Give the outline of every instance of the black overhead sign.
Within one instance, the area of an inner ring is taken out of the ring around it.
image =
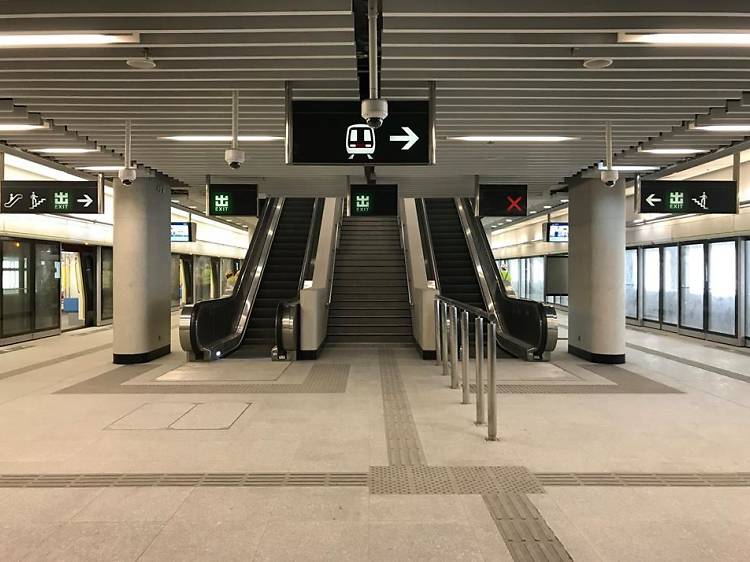
[[[735,214],[739,212],[737,183],[733,181],[697,181],[641,180],[639,194],[636,200],[638,204],[637,213],[692,214]]]
[[[210,216],[230,216],[257,217],[258,213],[258,194],[257,185],[251,184],[219,184],[209,183],[207,187],[207,214]]]
[[[292,145],[287,147],[288,164],[354,165],[371,164],[403,164],[419,165],[432,164],[432,142],[429,101],[388,101],[389,114],[379,129],[371,129],[361,117],[360,101],[314,101],[298,100],[291,103],[290,132],[286,140]]]
[[[363,184],[363,185],[350,185],[350,207],[352,216],[393,216],[397,215],[398,200],[397,185],[377,185]]]
[[[61,181],[8,180],[0,182],[0,213],[27,214],[101,214],[104,210],[103,182],[99,181]]]
[[[526,216],[528,202],[526,185],[479,185],[477,200],[475,207],[475,215],[481,217],[501,217]]]

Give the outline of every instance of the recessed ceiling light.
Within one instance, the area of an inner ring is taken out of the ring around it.
[[[121,170],[124,166],[113,166],[102,165],[98,166],[90,166],[80,167],[76,169],[85,171],[102,172],[113,172]]]
[[[175,199],[171,199],[171,202],[174,203],[179,203],[179,200]]]
[[[713,132],[750,132],[750,124],[744,125],[737,124],[733,125],[716,125],[696,126],[692,129]]]
[[[41,129],[45,128],[45,125],[39,125],[21,124],[12,123],[8,124],[0,124],[0,131],[8,132],[19,131],[27,131],[32,130]]]
[[[569,199],[561,199],[561,201],[560,199],[561,203],[568,203],[569,201]]]
[[[553,207],[550,205],[544,205],[543,208],[546,209],[550,209]]]
[[[232,140],[231,135],[176,135],[172,136],[159,137],[160,139],[165,140],[192,142],[229,142]],[[264,135],[239,135],[239,141],[259,142],[284,140],[285,137]]]
[[[654,154],[661,155],[688,155],[706,153],[709,151],[704,149],[680,148],[657,148],[647,149],[639,148],[638,151],[644,153]]]
[[[537,211],[533,210],[528,212],[530,213],[528,214],[534,215],[532,214],[537,214]]]
[[[192,205],[190,205],[189,208],[193,209],[197,209],[199,207]]]
[[[512,222],[512,219],[508,218],[504,220],[506,221],[504,222],[508,223]]]
[[[101,45],[119,43],[137,43],[139,39],[137,34],[120,35],[106,34],[92,34],[0,34],[0,47],[34,47],[36,46],[43,47],[85,45]]]
[[[613,64],[613,60],[611,58],[599,57],[594,58],[589,58],[584,60],[583,63],[584,68],[591,69],[602,69],[607,68]]]
[[[36,153],[53,154],[78,154],[98,152],[98,149],[86,148],[64,147],[54,148],[34,149],[30,151]]]
[[[657,166],[641,165],[615,165],[611,166],[611,170],[622,171],[650,171],[657,170],[660,168]],[[598,169],[603,170],[608,169],[601,161],[598,165]]]
[[[624,33],[618,34],[618,43],[643,43],[669,45],[710,46],[750,46],[750,33],[658,33],[638,34]]]
[[[157,65],[155,61],[151,57],[145,56],[141,57],[130,58],[126,60],[126,64],[132,68],[136,69],[147,70],[154,69]]]
[[[472,142],[483,142],[487,143],[498,142],[560,142],[572,140],[577,140],[577,137],[557,136],[535,135],[484,135],[482,136],[467,136],[445,137],[449,140],[456,140]]]

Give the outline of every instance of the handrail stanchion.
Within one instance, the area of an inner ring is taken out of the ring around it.
[[[450,388],[454,389],[458,389],[458,329],[457,306],[451,306],[450,309],[450,345],[449,343],[450,351],[451,375]]]
[[[441,306],[441,302],[435,298],[434,304],[435,324],[434,322],[435,332],[436,363],[436,365],[440,365],[442,358],[440,320]]]
[[[485,424],[484,390],[483,373],[483,355],[484,357],[483,343],[484,331],[483,326],[484,322],[482,317],[477,316],[475,320],[475,361],[476,373],[475,377],[476,395],[476,425]]]
[[[488,405],[488,441],[497,441],[497,407],[496,370],[496,324],[493,322],[489,322],[487,332],[487,347],[488,369],[487,397]]]
[[[449,374],[448,355],[449,355],[448,348],[448,320],[447,316],[448,312],[447,307],[447,303],[440,301],[440,308],[441,343],[442,355],[442,359],[443,375],[446,376]]]
[[[462,404],[470,404],[469,381],[468,373],[469,369],[469,315],[468,311],[462,311],[461,316],[461,353],[462,375]]]

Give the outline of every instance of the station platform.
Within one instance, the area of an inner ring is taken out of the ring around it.
[[[181,351],[144,365],[113,366],[111,328],[94,328],[0,349],[0,560],[639,560],[742,560],[750,550],[750,374],[750,351],[656,332],[627,329],[627,363],[620,366],[588,364],[567,354],[564,339],[548,363],[527,363],[513,359],[498,360],[499,442],[486,442],[486,427],[474,425],[475,405],[461,405],[461,390],[451,390],[438,365],[421,359],[411,346],[327,347],[318,361],[281,362],[229,358],[215,363],[187,363]],[[173,349],[177,351],[177,316],[173,316]]]

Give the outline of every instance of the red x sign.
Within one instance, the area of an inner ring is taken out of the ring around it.
[[[523,210],[520,204],[524,196],[519,196],[515,197],[508,195],[507,198],[508,201],[507,212],[518,212],[522,214]]]

